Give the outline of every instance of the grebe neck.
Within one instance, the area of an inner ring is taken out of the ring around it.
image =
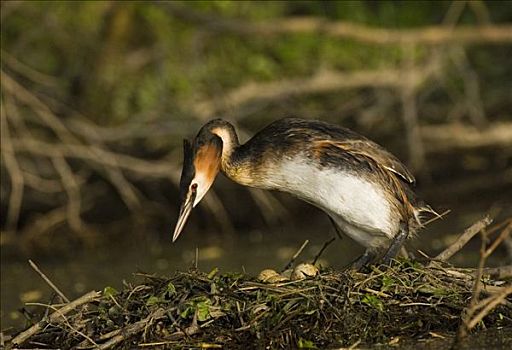
[[[220,123],[212,128],[211,132],[219,137],[222,141],[221,169],[226,173],[229,167],[230,167],[235,154],[240,145],[239,141],[238,136],[233,125],[229,122],[223,121],[223,123]]]

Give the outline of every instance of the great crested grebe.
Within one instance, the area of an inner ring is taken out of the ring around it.
[[[232,180],[245,186],[287,192],[323,210],[340,230],[365,247],[366,251],[354,264],[354,268],[360,268],[375,258],[379,250],[389,247],[382,261],[386,263],[395,256],[407,237],[421,227],[420,214],[425,211],[434,212],[430,207],[419,204],[409,186],[415,183],[413,175],[397,158],[377,144],[351,130],[320,121],[285,118],[271,123],[244,144],[240,144],[233,125],[221,119],[212,120],[202,127],[193,141],[184,140],[184,161],[180,184],[180,212],[173,236],[173,242],[178,238],[192,209],[199,203],[212,185],[219,170]]]

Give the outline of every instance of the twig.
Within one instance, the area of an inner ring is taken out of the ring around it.
[[[287,270],[287,269],[291,268],[291,267],[297,258],[302,252],[309,243],[309,240],[305,240],[303,244],[302,245],[292,257],[288,264],[284,267],[283,271]]]
[[[100,345],[97,350],[103,350],[108,349],[113,347],[122,341],[138,333],[144,329],[146,325],[152,323],[153,320],[161,318],[166,312],[164,309],[159,308],[151,313],[145,318],[137,322],[130,324],[122,329],[121,334],[118,334],[105,343]]]
[[[488,315],[491,310],[495,308],[498,304],[502,303],[508,295],[512,294],[512,286],[509,286],[504,290],[500,293],[492,296],[486,299],[486,306],[482,308],[480,312],[469,321],[466,326],[469,331],[476,326],[484,317]]]
[[[488,226],[492,221],[492,220],[488,215],[482,219],[478,221],[464,231],[464,233],[450,246],[434,258],[434,260],[446,261],[456,253],[473,237],[479,232]]]
[[[72,331],[81,336],[92,344],[96,346],[98,345],[93,339],[86,334],[82,332],[77,328],[70,323],[66,316],[61,314],[62,318],[62,322]],[[47,313],[49,309],[56,311],[54,312],[58,312],[58,309],[53,305],[44,304],[40,303],[26,303],[26,305],[31,306],[33,305],[46,307],[46,313]],[[44,316],[47,317],[47,314]]]
[[[449,209],[448,209],[443,212],[439,214],[440,213],[435,213],[435,215],[427,221],[423,222],[422,223],[423,226],[426,226],[431,223],[435,221],[443,218],[452,211]],[[422,254],[424,255],[423,251]]]
[[[68,313],[79,306],[89,302],[99,297],[101,293],[96,291],[92,291],[67,304],[54,312],[49,316],[48,321],[43,320],[33,325],[33,326],[17,335],[12,341],[12,344],[17,345],[23,344],[29,338],[40,331],[46,324],[58,322],[62,318]]]
[[[66,303],[69,303],[70,301],[58,287],[43,273],[33,261],[29,259],[28,261],[30,265],[43,279]]]
[[[509,236],[512,231],[512,223],[509,223],[502,231],[500,234],[491,244],[485,251],[485,258],[489,257],[500,244]]]
[[[15,150],[13,146],[11,137],[10,135],[6,112],[4,107],[4,103],[1,103],[0,108],[0,121],[1,143],[1,155],[8,173],[10,177],[11,189],[9,198],[8,211],[6,225],[7,230],[14,230],[17,226],[20,213],[20,210],[23,197],[24,187],[24,177],[15,155]]]
[[[334,242],[336,238],[334,237],[327,241],[326,241],[320,250],[314,258],[312,264],[313,265],[315,265],[317,261],[323,253],[328,246],[333,242]]]
[[[459,327],[455,341],[458,344],[467,334],[472,328],[470,325],[474,319],[473,316],[478,310],[479,306],[480,295],[482,288],[482,279],[483,271],[487,257],[486,253],[487,235],[485,227],[479,230],[481,234],[481,238],[480,257],[478,267],[475,274],[473,290],[472,296],[469,304],[463,311],[461,318],[462,321]],[[483,318],[486,314],[480,317]],[[478,314],[477,317],[481,316]]]

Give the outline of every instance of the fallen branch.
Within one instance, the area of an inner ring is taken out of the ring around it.
[[[61,319],[65,319],[66,314],[80,306],[100,297],[101,293],[96,291],[92,291],[79,298],[67,304],[61,308],[53,312],[49,317],[47,321],[43,320],[33,325],[33,326],[17,335],[12,341],[12,344],[16,345],[20,345],[24,343],[29,338],[43,329],[46,324],[51,323],[55,323],[61,321]]]
[[[118,344],[124,340],[129,338],[137,334],[150,324],[155,320],[160,318],[165,314],[166,310],[161,308],[154,311],[149,315],[145,318],[139,321],[129,325],[122,329],[119,334],[117,334],[106,342],[98,347],[99,350],[103,350],[111,348]]]
[[[450,258],[456,253],[479,232],[488,226],[493,220],[488,216],[487,216],[472,225],[467,229],[464,232],[455,242],[442,252],[435,257],[434,260],[442,261],[446,261]]]

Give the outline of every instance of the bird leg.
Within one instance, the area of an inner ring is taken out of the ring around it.
[[[335,230],[336,233],[339,239],[343,239],[341,232],[338,226],[335,221],[331,218],[332,217],[328,215],[328,217]]]
[[[356,271],[359,271],[370,262],[375,258],[376,254],[374,250],[367,249],[364,253],[351,264],[351,268]]]
[[[382,264],[388,265],[391,261],[391,259],[395,257],[402,246],[405,240],[407,239],[409,232],[407,225],[405,223],[401,222],[398,234],[394,237],[387,251],[382,260]]]

